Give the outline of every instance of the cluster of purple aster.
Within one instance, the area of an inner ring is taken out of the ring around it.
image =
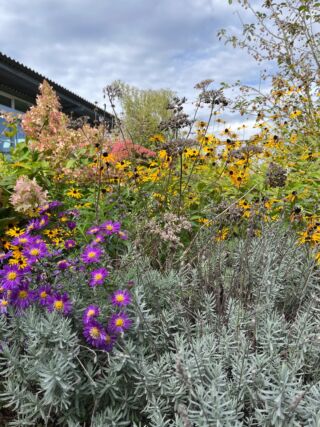
[[[39,210],[40,214],[45,214],[47,212],[55,210],[55,209],[60,207],[64,204],[60,201],[54,201],[47,203],[47,204],[40,207]]]
[[[128,237],[126,231],[122,231],[121,228],[121,223],[119,222],[114,222],[110,220],[108,220],[99,225],[95,225],[90,227],[87,231],[86,234],[94,236],[94,240],[95,239],[93,243],[99,243],[104,240],[105,236],[109,236],[116,235],[123,240],[127,240]]]
[[[120,222],[114,222],[110,220],[98,225],[94,225],[89,228],[86,232],[86,234],[92,236],[93,238],[92,242],[85,247],[80,257],[83,263],[88,264],[94,264],[100,262],[102,256],[104,252],[100,245],[105,242],[105,239],[109,236],[116,235],[124,240],[127,239],[127,233],[121,230],[121,226]],[[91,278],[88,286],[95,287],[99,285],[103,285],[105,279],[109,274],[108,270],[104,268],[100,268],[94,270],[90,272]]]
[[[22,252],[23,254],[29,262],[30,264],[34,264],[35,263],[41,259],[48,256],[49,254],[48,248],[46,244],[40,237],[36,236],[34,237],[30,237],[30,239],[27,244],[24,245],[24,248]]]
[[[58,201],[53,201],[39,208],[39,212],[41,216],[39,218],[35,218],[30,221],[29,222],[26,227],[26,231],[29,233],[33,231],[43,230],[49,223],[49,217],[54,214],[55,214],[59,222],[65,223],[66,227],[71,231],[76,228],[76,223],[75,219],[79,217],[79,211],[75,209],[71,209],[66,211],[60,212],[54,212],[55,210],[63,205],[63,203]]]
[[[79,214],[79,213],[77,210],[73,209],[72,210],[62,211],[64,212],[59,212],[58,217],[58,218],[60,222],[65,224],[70,231],[71,229],[71,231],[75,229],[77,225],[75,219],[78,218]]]
[[[6,252],[0,253],[0,313],[7,313],[9,305],[19,310],[26,309],[32,303],[36,301],[42,306],[46,307],[50,311],[54,311],[66,315],[71,311],[72,305],[67,293],[60,293],[52,289],[49,284],[41,286],[36,289],[31,289],[30,286],[35,287],[35,283],[43,283],[46,277],[45,273],[39,271],[36,267],[39,262],[45,266],[49,257],[60,255],[61,250],[49,250],[48,246],[41,236],[33,233],[46,227],[49,223],[49,218],[54,210],[60,207],[62,203],[58,201],[53,201],[44,206],[39,209],[40,217],[30,220],[27,225],[24,233],[12,239],[10,243],[12,249]],[[66,260],[62,260],[57,263],[58,271],[68,269],[71,264]],[[75,246],[75,242],[69,239],[67,248],[71,248]],[[12,258],[15,252],[20,253],[20,258]],[[75,217],[77,212],[71,212],[70,216]],[[69,229],[73,229],[72,225]]]
[[[62,294],[58,292],[53,290],[51,286],[49,284],[39,287],[34,293],[34,300],[38,302],[41,306],[46,307],[48,311],[52,312],[54,311],[60,314],[66,315],[70,313],[72,309],[72,304],[69,297],[67,293]]]
[[[72,308],[71,302],[67,293],[61,294],[54,291],[49,285],[45,285],[35,290],[30,290],[30,284],[33,282],[32,277],[29,277],[20,271],[16,265],[5,265],[1,271],[0,288],[0,313],[7,313],[7,311],[9,304],[19,310],[23,310],[29,307],[33,302],[38,301],[40,305],[46,307],[50,311],[55,311],[64,315],[69,314]]]
[[[83,332],[87,342],[94,347],[107,351],[111,351],[116,340],[116,336],[110,332],[98,321],[98,317],[100,314],[100,308],[95,305],[89,305],[86,309],[83,315]]]
[[[48,248],[44,241],[38,236],[32,236],[26,233],[12,239],[11,245],[22,253],[26,265],[22,268],[19,263],[13,264],[7,263],[0,271],[0,286],[9,292],[18,289],[24,279],[26,274],[30,272],[31,266],[42,258],[48,255]],[[12,252],[8,250],[8,253],[1,254],[1,261],[11,258]]]
[[[47,282],[48,276],[45,270],[57,256],[56,270],[52,274],[56,276],[71,269],[87,272],[88,266],[92,267],[89,272],[90,277],[89,286],[94,287],[103,285],[110,272],[99,264],[103,258],[105,252],[101,245],[110,237],[115,236],[123,240],[127,239],[127,233],[121,230],[120,222],[106,221],[98,226],[92,226],[87,230],[87,234],[92,236],[92,241],[82,250],[79,259],[66,259],[63,254],[65,250],[73,250],[76,246],[76,242],[72,239],[65,240],[63,248],[52,248],[45,237],[39,236],[47,226],[51,226],[53,218],[66,226],[70,232],[75,228],[78,211],[74,210],[60,212],[56,211],[62,204],[55,200],[38,209],[40,216],[31,220],[25,228],[25,232],[11,241],[12,250],[0,254],[0,313],[7,313],[9,305],[20,311],[25,309],[35,302],[50,312],[56,312],[63,315],[68,315],[72,309],[72,303],[67,293],[60,287],[55,288]],[[98,319],[101,314],[99,306],[89,305],[83,315],[83,333],[88,343],[94,347],[106,351],[111,351],[119,335],[129,329],[132,323],[125,310],[132,300],[129,290],[116,290],[110,297],[110,302],[114,308],[113,313],[105,324]],[[12,254],[16,251],[20,252],[23,261],[27,266],[22,266],[15,262]]]
[[[49,216],[46,214],[44,214],[38,218],[35,218],[30,221],[29,222],[26,227],[27,234],[33,231],[37,231],[41,230],[47,226],[49,222]]]
[[[91,244],[86,246],[83,251],[81,255],[81,260],[86,264],[94,264],[99,262],[103,253],[102,248],[97,245]],[[90,279],[89,286],[94,287],[104,284],[105,278],[109,275],[109,271],[105,268],[101,267],[90,272],[91,277]]]
[[[85,247],[81,255],[81,260],[86,264],[93,264],[99,262],[102,255],[103,251],[99,246],[91,244]],[[105,267],[100,267],[90,272],[90,276],[91,276],[89,284],[90,287],[95,287],[103,284],[106,278],[109,274],[109,272]]]
[[[53,292],[52,294],[48,296],[47,303],[46,305],[49,311],[52,312],[54,311],[64,315],[66,315],[70,313],[72,309],[72,304],[67,293],[65,293],[61,294],[57,292]]]
[[[62,294],[56,292],[48,285],[42,286],[35,290],[30,289],[30,285],[32,282],[32,278],[24,275],[19,271],[18,267],[14,265],[15,266],[3,266],[2,275],[0,290],[0,313],[5,314],[7,313],[8,307],[10,305],[20,311],[29,307],[33,302],[38,301],[40,305],[45,307],[50,311],[56,311],[65,315],[71,311],[72,305],[68,296],[66,293]]]
[[[100,308],[95,305],[89,305],[86,309],[83,315],[83,332],[87,342],[94,347],[107,351],[111,351],[117,339],[118,335],[123,333],[130,328],[132,322],[124,311],[113,313],[105,327],[98,319],[101,313]],[[113,306],[121,307],[125,307],[131,303],[131,294],[126,290],[118,290],[112,294],[111,301]]]
[[[29,285],[29,281],[24,279],[19,282],[14,288],[10,289],[6,288],[3,286],[0,287],[0,313],[5,314],[7,313],[8,307],[10,305],[14,306],[18,311],[25,309],[34,301],[35,296],[34,291],[30,290]]]

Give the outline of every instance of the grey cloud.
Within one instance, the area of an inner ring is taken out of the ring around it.
[[[191,100],[196,94],[192,88],[197,81],[210,77],[218,81],[234,81],[240,78],[250,82],[258,78],[258,68],[245,52],[236,51],[218,42],[216,32],[221,27],[238,27],[238,19],[233,8],[228,6],[226,0],[35,0],[24,2],[17,0],[0,0],[1,12],[0,19],[0,36],[4,52],[71,90],[92,101],[98,100],[102,102],[102,87],[116,79],[120,79],[143,88],[171,88],[181,95],[186,94]]]

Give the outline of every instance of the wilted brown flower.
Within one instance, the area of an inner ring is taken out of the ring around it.
[[[275,163],[271,162],[269,165],[266,176],[266,184],[273,188],[278,187],[284,187],[286,182],[287,174],[285,169],[284,169],[279,165]]]

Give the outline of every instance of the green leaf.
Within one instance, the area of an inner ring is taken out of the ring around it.
[[[199,182],[197,185],[197,188],[199,192],[203,191],[207,186],[207,184],[203,182]]]

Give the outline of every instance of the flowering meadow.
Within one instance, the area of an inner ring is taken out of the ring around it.
[[[196,85],[197,95],[192,116],[185,113],[186,100],[169,91],[160,92],[161,107],[152,115],[157,93],[152,93],[153,107],[143,106],[146,118],[140,135],[132,102],[118,81],[103,89],[113,117],[112,124],[99,116],[93,125],[86,118],[74,120],[63,113],[57,96],[46,80],[40,86],[36,104],[21,117],[2,112],[6,122],[6,135],[13,136],[21,126],[27,138],[6,155],[0,155],[0,426],[180,427],[261,427],[320,426],[320,377],[319,364],[320,334],[320,211],[319,196],[320,136],[319,43],[304,22],[319,21],[316,2],[264,2],[265,14],[256,13],[248,1],[238,1],[241,6],[253,11],[258,24],[244,28],[244,39],[229,38],[223,30],[218,36],[248,51],[258,60],[276,60],[279,69],[264,92],[238,83],[232,87],[205,79]],[[279,23],[276,17],[290,10],[300,24]],[[244,123],[236,126],[223,120],[227,112],[239,113]],[[271,22],[280,32],[276,38],[264,28]],[[292,48],[297,37],[300,46],[308,35],[303,53]],[[293,40],[286,51],[281,50],[289,37]],[[115,108],[118,104],[124,108],[122,116]]]

